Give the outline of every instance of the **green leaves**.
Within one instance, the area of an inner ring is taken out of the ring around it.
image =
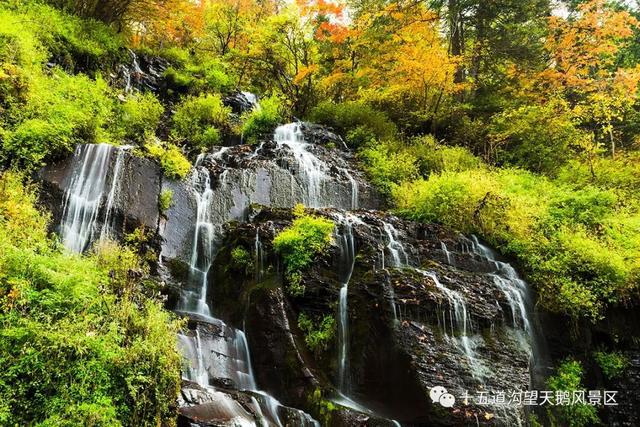
[[[285,266],[285,274],[289,285],[288,290],[293,296],[304,294],[304,288],[301,284],[301,272],[310,265],[315,255],[321,253],[327,249],[331,243],[334,224],[330,219],[304,214],[302,205],[298,205],[295,210],[298,217],[293,221],[292,225],[286,228],[276,235],[273,242],[275,250],[282,255]]]

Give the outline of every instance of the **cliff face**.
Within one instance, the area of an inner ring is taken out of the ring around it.
[[[189,321],[178,339],[186,358],[183,390],[178,402],[181,425],[389,425],[514,425],[527,422],[523,406],[478,403],[473,400],[483,391],[517,392],[542,387],[540,378],[547,374],[546,348],[530,290],[511,265],[474,238],[460,236],[443,227],[404,221],[381,211],[382,199],[359,171],[338,137],[322,127],[300,123],[283,126],[269,139],[256,146],[237,145],[199,156],[189,177],[179,182],[165,179],[157,162],[139,157],[128,147],[80,146],[73,156],[39,172],[44,188],[42,200],[53,212],[52,229],[64,236],[72,232],[86,239],[80,251],[102,238],[120,238],[142,226],[152,237],[148,243],[158,255],[154,273],[164,284],[169,306]],[[273,237],[293,220],[291,208],[299,202],[316,209],[312,212],[330,219],[336,224],[331,249],[317,258],[302,275],[303,295],[292,296],[283,277],[281,261],[272,246]],[[299,327],[301,316],[314,320],[333,318],[333,329],[325,345],[311,350],[306,341],[310,332]],[[565,343],[552,356],[559,359],[571,351],[571,335],[552,326],[552,317],[544,316],[545,331],[551,340]],[[456,400],[452,408],[432,400],[431,390],[442,385]],[[618,387],[630,394],[637,388],[635,377],[620,380]],[[173,194],[167,211],[159,211],[160,194]],[[239,266],[231,252],[240,248],[250,259]],[[608,336],[614,326],[603,325],[588,332]]]

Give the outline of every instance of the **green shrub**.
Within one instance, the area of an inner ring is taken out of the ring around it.
[[[172,205],[173,195],[173,191],[169,189],[163,189],[160,193],[158,200],[158,206],[160,213],[164,215],[169,209]]]
[[[173,62],[179,64],[179,66],[169,67],[165,72],[163,76],[170,91],[182,93],[191,93],[196,94],[202,92],[211,92],[218,93],[228,91],[234,87],[235,81],[235,77],[230,74],[228,69],[224,63],[217,59],[194,57],[189,56],[185,51],[174,48],[169,50],[163,50],[157,53]]]
[[[620,377],[629,364],[628,358],[621,353],[615,351],[613,352],[597,351],[593,354],[596,361],[604,374],[608,379],[612,379]]]
[[[548,411],[557,417],[563,426],[580,427],[599,423],[596,407],[588,404],[570,404],[566,405],[557,405]],[[552,376],[546,381],[550,391],[567,391],[571,393],[574,391],[584,391],[581,383],[583,374],[583,370],[580,362],[569,360],[561,364],[558,368],[555,375]]]
[[[494,116],[489,129],[489,137],[494,148],[497,162],[518,166],[537,172],[555,176],[559,167],[575,156],[576,152],[570,149],[580,147],[580,141],[586,138],[584,132],[578,129],[566,105],[560,102],[550,102],[543,106],[531,105],[505,111]]]
[[[417,161],[415,157],[406,151],[395,152],[391,150],[387,144],[379,143],[364,149],[359,153],[359,157],[370,180],[375,186],[385,194],[390,194],[395,187],[402,182],[409,181],[418,177]]]
[[[373,139],[385,140],[393,138],[397,132],[397,128],[384,113],[376,110],[367,104],[356,102],[347,102],[338,104],[326,101],[321,103],[312,110],[309,116],[310,121],[332,127],[337,132],[347,138],[347,142],[350,147],[355,148],[359,147]]]
[[[47,237],[47,219],[34,206],[35,194],[21,186],[21,177],[5,172],[0,181],[0,349],[0,425],[82,425],[94,422],[98,425],[150,425],[171,424],[175,418],[174,405],[179,389],[181,358],[174,339],[180,325],[153,295],[132,270],[146,274],[147,268],[132,251],[107,242],[85,257],[62,252]]]
[[[160,121],[161,117],[164,111],[163,107],[156,97],[150,92],[138,93],[130,95],[120,107],[121,115],[119,120],[123,130],[123,136],[134,142],[143,142],[147,136],[154,135]]]
[[[214,95],[209,94],[196,97],[191,96],[186,98],[177,108],[173,118],[172,136],[175,140],[187,143],[201,149],[205,149],[219,144],[221,139],[221,133],[229,128],[229,115],[231,111],[229,108],[224,106],[219,95]]]
[[[250,273],[254,267],[254,261],[252,256],[250,252],[242,246],[237,246],[232,249],[231,254],[231,268],[236,271],[244,273],[245,275]]]
[[[456,172],[480,168],[482,164],[480,159],[475,156],[467,149],[463,147],[459,147],[447,146],[439,144],[431,134],[425,136],[413,138],[407,146],[402,148],[416,159],[416,163],[419,171],[422,176],[427,176],[432,173],[440,173],[446,171]]]
[[[169,143],[163,143],[156,141],[149,141],[144,145],[147,152],[152,158],[156,158],[160,163],[165,176],[171,179],[179,180],[187,176],[191,168],[191,164],[178,147]]]
[[[325,251],[331,243],[334,224],[330,219],[305,214],[303,205],[297,205],[294,211],[296,217],[291,226],[287,227],[276,235],[273,242],[275,250],[282,255],[285,267],[285,274],[288,284],[288,291],[294,296],[304,294],[304,288],[301,284],[302,271],[310,265],[315,256]]]
[[[259,107],[243,114],[242,118],[242,132],[243,138],[249,143],[255,143],[258,139],[272,134],[275,129],[282,120],[282,108],[281,101],[276,95],[262,100]]]
[[[318,321],[315,321],[308,317],[304,313],[300,313],[298,320],[298,326],[305,334],[305,342],[310,350],[314,352],[326,351],[330,342],[334,339],[336,328],[336,322],[333,316],[327,315]]]

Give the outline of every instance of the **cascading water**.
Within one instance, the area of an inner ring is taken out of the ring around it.
[[[440,281],[435,272],[415,269],[431,279],[447,299],[450,308],[448,317],[444,311],[442,314],[442,325],[445,336],[448,336],[447,326],[450,327],[451,338],[458,342],[469,363],[472,373],[476,378],[480,378],[485,375],[485,370],[483,366],[476,358],[468,332],[469,319],[467,307],[464,297],[458,292],[444,286]],[[460,331],[460,336],[456,338],[455,333],[456,329]]]
[[[386,248],[391,256],[383,258],[388,262],[390,267],[400,268],[409,265],[409,258],[406,250],[403,244],[398,240],[398,233],[394,226],[387,222],[383,222],[383,228],[387,238],[387,243]]]
[[[349,216],[341,220],[342,232],[338,234],[337,239],[340,246],[340,258],[341,278],[342,285],[339,292],[338,321],[339,351],[338,378],[338,387],[341,392],[346,394],[350,394],[349,357],[349,330],[348,307],[348,286],[354,268],[355,260],[355,246],[353,234],[353,223],[351,217]]]
[[[195,180],[194,184],[202,186],[201,192],[197,194],[196,200],[197,204],[197,211],[192,251],[189,267],[189,288],[184,290],[178,310],[186,312],[190,312],[210,317],[210,311],[207,301],[207,287],[208,283],[207,276],[212,263],[216,244],[220,237],[220,226],[212,222],[211,209],[213,194],[210,184],[209,172],[205,169],[201,170],[197,166],[194,175]]]
[[[183,373],[186,378],[214,391],[210,384],[210,378],[224,378],[232,380],[236,389],[253,393],[252,399],[256,404],[257,415],[261,418],[258,425],[267,427],[271,425],[282,426],[277,410],[282,405],[274,398],[258,389],[252,367],[249,346],[244,332],[230,327],[221,320],[211,316],[211,311],[207,301],[208,285],[208,274],[222,236],[222,223],[223,219],[213,214],[213,206],[218,202],[211,187],[209,171],[201,167],[204,157],[201,155],[196,162],[192,176],[192,186],[199,189],[196,195],[197,209],[189,274],[189,283],[187,288],[183,289],[178,311],[189,314],[196,322],[195,331],[178,335],[178,341],[183,353],[191,364]],[[230,403],[224,408],[234,425],[256,426],[256,420],[239,405]],[[301,426],[315,426],[319,424],[304,412],[294,409]],[[263,262],[262,245],[257,231],[256,238],[256,262]],[[223,176],[220,185],[225,185]]]
[[[326,164],[308,150],[309,144],[304,140],[304,136],[299,123],[290,123],[279,127],[275,130],[274,137],[275,141],[280,148],[286,146],[291,150],[298,165],[303,179],[305,183],[307,192],[305,200],[305,205],[309,207],[321,207],[321,198],[322,185],[326,178]]]
[[[100,241],[112,238],[114,227],[112,215],[115,204],[115,199],[120,181],[124,159],[125,152],[133,147],[129,146],[119,146],[117,152],[115,164],[113,168],[111,187],[107,199],[107,203],[104,221],[100,237]]]
[[[63,244],[72,251],[80,253],[87,249],[97,232],[96,223],[103,198],[111,156],[116,147],[108,144],[87,144],[77,146],[74,154],[71,180],[66,192],[60,231]]]

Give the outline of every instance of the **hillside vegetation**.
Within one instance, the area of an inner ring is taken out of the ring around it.
[[[0,364],[0,424],[89,425],[157,425],[173,422],[172,408],[179,385],[181,362],[173,338],[180,325],[163,307],[145,260],[131,246],[102,245],[82,256],[67,254],[47,229],[48,215],[37,207],[33,175],[41,167],[71,154],[78,143],[133,144],[136,154],[158,160],[169,180],[186,177],[196,155],[235,137],[253,145],[280,124],[298,117],[329,126],[343,137],[371,181],[399,215],[419,221],[441,223],[464,233],[475,233],[514,261],[537,293],[540,307],[578,321],[598,322],[612,308],[640,304],[640,105],[637,98],[640,79],[640,13],[621,2],[566,1],[567,17],[555,16],[550,1],[354,1],[348,2],[305,1],[145,0],[88,2],[77,0],[10,1],[0,3]],[[331,225],[312,216],[300,218],[277,242],[291,277],[312,259],[313,251],[296,261],[297,233],[320,248],[326,246]],[[167,66],[157,91],[126,91],[117,67],[131,64],[132,56],[162,59]],[[261,96],[262,109],[238,116],[222,103],[224,95],[246,89]]]

